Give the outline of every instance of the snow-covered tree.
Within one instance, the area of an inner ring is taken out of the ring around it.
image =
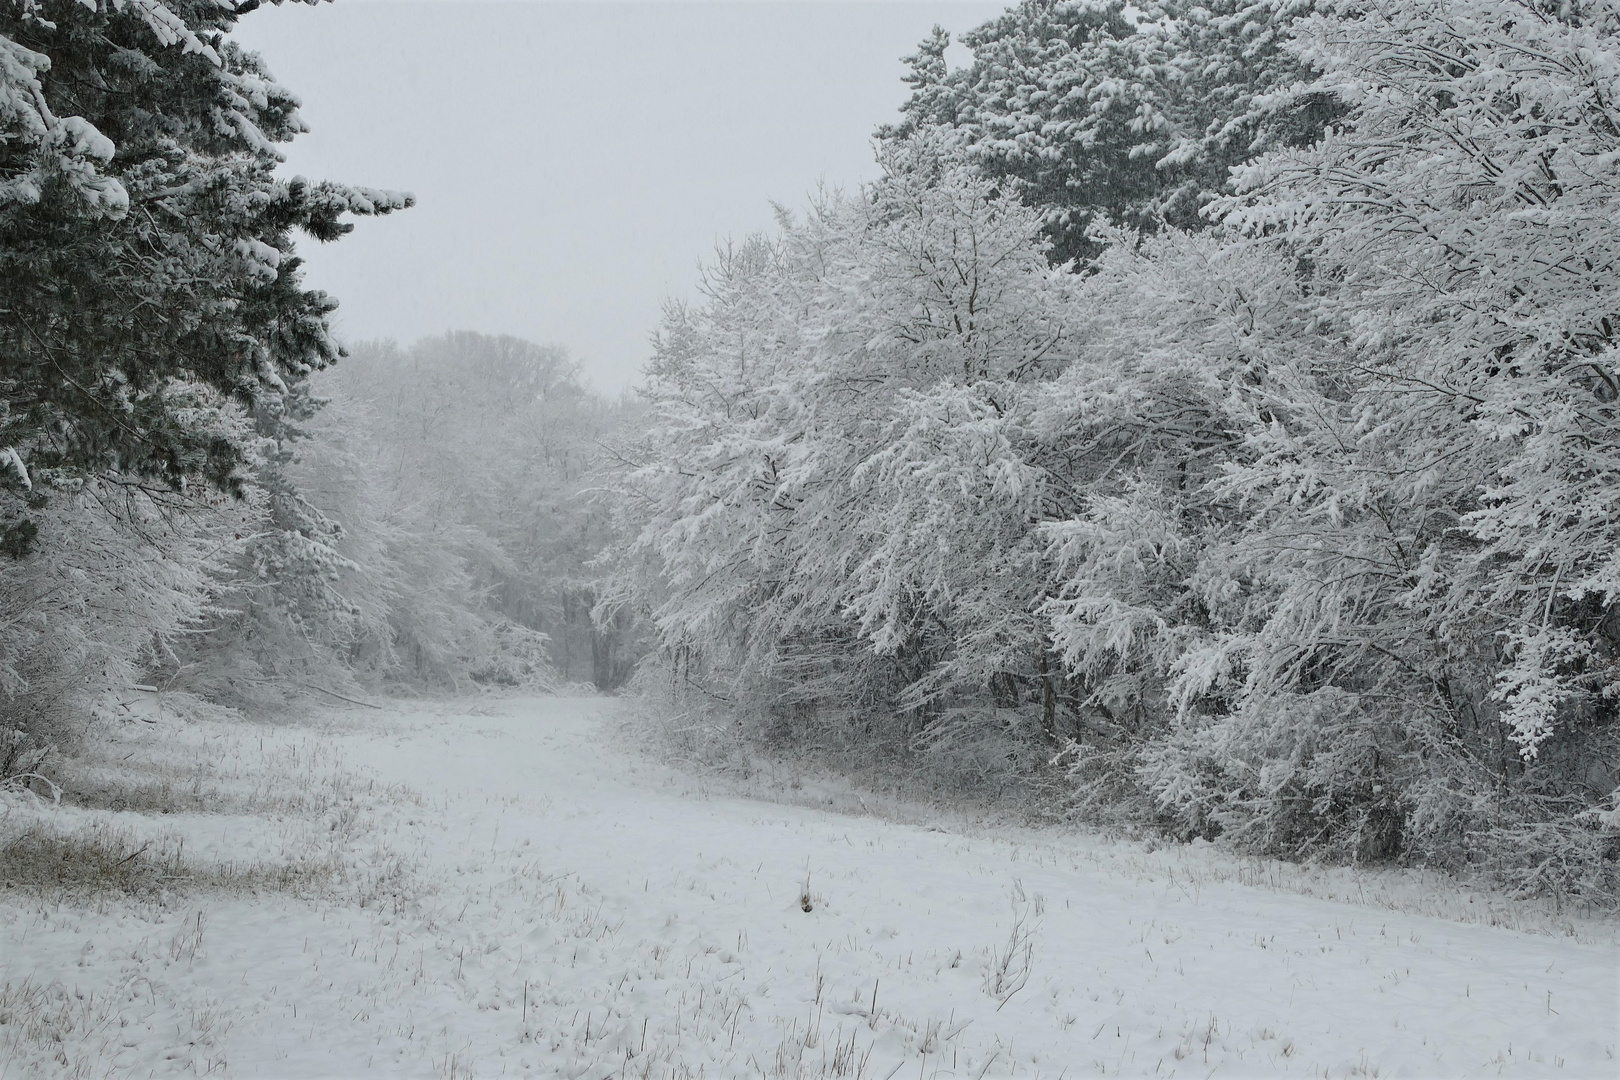
[[[237,20],[236,6],[204,0],[9,0],[0,7],[0,385],[0,442],[13,466],[7,473],[9,490],[50,491],[52,482],[111,470],[175,488],[198,481],[236,492],[244,480],[246,446],[197,421],[187,388],[194,384],[251,409],[339,355],[325,321],[335,302],[320,292],[303,289],[291,239],[296,231],[328,241],[350,230],[342,215],[383,213],[410,204],[407,196],[277,177],[278,145],[303,130],[295,97],[273,80],[258,57],[225,37]]]
[[[590,496],[603,442],[619,422],[622,409],[588,390],[579,380],[578,365],[561,349],[510,337],[458,332],[422,340],[405,349],[385,342],[362,345],[330,377],[330,386],[362,412],[346,438],[365,454],[375,500],[386,518],[462,568],[464,609],[506,626],[506,635],[543,634],[559,675],[610,690],[624,681],[639,654],[626,626],[596,626],[589,617],[598,592],[597,573],[588,565],[606,540],[606,514]]]
[[[885,177],[858,197],[825,194],[800,221],[784,215],[776,238],[757,237],[722,253],[708,273],[705,304],[671,309],[659,339],[647,389],[652,413],[646,437],[626,453],[634,465],[622,480],[618,513],[631,536],[617,558],[637,575],[638,593],[666,649],[689,672],[714,673],[716,693],[744,692],[782,712],[812,706],[872,718],[903,710],[912,729],[969,699],[988,702],[994,684],[1009,706],[1042,698],[1042,680],[1056,675],[1034,621],[1040,570],[1032,521],[1057,494],[1044,473],[1023,463],[1029,389],[1059,372],[1073,351],[1067,307],[1073,277],[1047,264],[1038,216],[947,157],[926,133],[888,148]]]
[[[1610,342],[1615,255],[1612,90],[1616,21],[1607,5],[1569,9],[1447,1],[1375,10],[1349,5],[1304,20],[1289,48],[1324,74],[1298,93],[1337,96],[1345,118],[1314,147],[1265,154],[1243,172],[1241,193],[1216,205],[1226,231],[1209,238],[1209,271],[1176,282],[1186,240],[1141,249],[1147,265],[1108,305],[1141,360],[1163,353],[1179,312],[1194,312],[1225,294],[1238,298],[1219,340],[1196,341],[1188,359],[1206,384],[1235,351],[1256,357],[1212,396],[1189,383],[1174,396],[1197,417],[1217,400],[1213,467],[1168,490],[1162,469],[1133,469],[1125,502],[1049,530],[1070,574],[1049,612],[1071,662],[1139,650],[1147,685],[1164,693],[1165,726],[1144,744],[1142,776],[1161,808],[1181,824],[1275,850],[1411,851],[1440,859],[1507,858],[1526,879],[1602,888],[1604,840],[1589,813],[1616,785],[1611,563],[1614,548]],[[1117,241],[1087,289],[1105,287],[1132,246]],[[1134,384],[1104,376],[1116,393]]]
[[[824,197],[807,217],[721,255],[701,306],[671,309],[648,378],[653,421],[621,483],[619,562],[682,675],[747,708],[802,725],[829,703],[858,720],[907,715],[899,729],[929,745],[1026,716],[1025,731],[1062,743],[1081,803],[1269,852],[1485,864],[1525,885],[1615,895],[1613,806],[1620,750],[1615,325],[1620,14],[1612,4],[1426,0],[1377,10],[1349,2],[1181,9],[1028,3],[979,33],[973,67],[949,72],[940,33],[915,58],[908,118],[886,135],[887,176],[857,199]],[[1168,209],[1179,172],[1245,161],[1229,191],[1198,174],[1199,228],[1132,228]],[[1045,270],[1041,231],[1065,205],[1084,209],[1086,263],[1079,273]]]
[[[124,687],[183,642],[218,594],[213,585],[249,515],[249,503],[216,494],[187,496],[112,477],[93,477],[31,510],[38,529],[35,548],[26,558],[0,558],[0,732],[16,732],[33,745],[71,739],[83,733],[108,687]]]
[[[1313,9],[1313,0],[1216,0],[1210,2],[1095,0],[1024,0],[996,19],[960,36],[973,53],[971,65],[950,71],[944,57],[949,37],[937,28],[909,60],[912,94],[900,123],[881,129],[880,136],[895,139],[932,125],[950,131],[968,161],[990,178],[1014,184],[1023,200],[1047,213],[1054,261],[1087,260],[1099,251],[1087,230],[1100,219],[1153,229],[1162,219],[1182,229],[1202,226],[1201,207],[1227,188],[1228,170],[1267,146],[1308,144],[1338,111],[1326,95],[1280,95],[1309,70],[1281,46],[1293,22]]]
[[[63,597],[106,586],[120,607],[113,636],[98,597],[42,608],[0,629],[0,654],[43,656],[27,636],[48,622],[57,638],[99,642],[100,660],[82,649],[55,649],[59,670],[48,680],[39,666],[6,694],[29,693],[35,704],[5,719],[32,727],[44,715],[38,694],[53,680],[81,705],[152,646],[143,663],[171,664],[164,638],[216,599],[218,577],[254,530],[256,512],[297,516],[298,496],[276,480],[276,440],[302,380],[340,355],[326,321],[336,302],[302,286],[293,237],[334,240],[351,229],[343,216],[384,213],[410,204],[407,196],[275,176],[279,145],[303,130],[295,96],[275,82],[259,59],[227,38],[239,15],[257,6],[190,0],[9,0],[0,4],[0,539],[7,558],[5,604],[33,605],[30,581],[66,574]],[[324,571],[304,558],[322,547],[321,526],[283,528],[280,556],[263,545],[255,556],[290,589],[293,576],[317,591]],[[156,558],[171,572],[161,576],[108,554],[121,543],[129,559]]]
[[[1608,4],[1471,3],[1451,0],[1363,12],[1353,9],[1305,22],[1295,48],[1325,70],[1317,87],[1355,105],[1349,122],[1309,151],[1268,156],[1249,168],[1227,220],[1254,233],[1286,229],[1292,247],[1334,285],[1322,303],[1356,348],[1351,373],[1368,413],[1360,422],[1390,448],[1385,497],[1441,515],[1464,547],[1446,553],[1429,602],[1458,624],[1487,628],[1510,663],[1495,688],[1512,740],[1528,758],[1553,734],[1560,705],[1614,695],[1605,625],[1620,588],[1615,575],[1615,461],[1614,296],[1620,273],[1619,180],[1612,166],[1620,147],[1620,115],[1615,109],[1618,11]]]

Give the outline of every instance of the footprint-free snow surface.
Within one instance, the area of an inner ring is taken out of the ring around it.
[[[1611,924],[1575,921],[1426,877],[1301,870],[1199,847],[1158,849],[1067,831],[933,823],[922,813],[855,814],[817,807],[812,788],[783,789],[775,800],[683,773],[633,751],[610,704],[586,699],[420,706],[334,716],[311,728],[165,720],[128,724],[105,757],[166,783],[168,813],[52,808],[14,798],[3,810],[39,833],[99,837],[173,862],[142,894],[11,887],[0,894],[0,1076],[228,1075],[274,1077],[446,1076],[939,1078],[1130,1076],[1620,1076],[1620,961]]]

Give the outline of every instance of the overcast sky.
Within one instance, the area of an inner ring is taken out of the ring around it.
[[[770,227],[772,200],[798,207],[820,180],[848,188],[874,176],[870,135],[906,98],[901,61],[937,22],[955,33],[977,26],[1006,6],[993,3],[585,3],[341,0],[337,4],[267,6],[244,18],[237,37],[264,55],[272,72],[302,98],[310,132],[288,148],[288,172],[413,192],[419,205],[394,217],[360,222],[354,233],[331,246],[302,240],[308,282],[340,297],[339,330],[346,340],[391,336],[403,342],[452,328],[507,333],[568,347],[598,388],[612,393],[635,382],[665,296],[692,296],[700,264],[721,240]]]

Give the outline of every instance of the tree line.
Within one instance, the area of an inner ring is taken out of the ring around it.
[[[761,721],[768,735],[817,739],[834,730],[912,753],[979,747],[1008,761],[1063,766],[1074,814],[1217,838],[1260,853],[1480,867],[1522,886],[1614,897],[1619,854],[1620,440],[1614,341],[1620,262],[1617,8],[1607,1],[1433,0],[1378,6],[1322,0],[1130,5],[1030,0],[964,37],[973,61],[950,70],[939,30],[912,57],[910,104],[879,136],[883,177],[857,194],[828,194],[712,263],[702,300],[667,317],[646,380],[652,421],[619,485],[619,601],[646,613],[677,683]]]
[[[669,305],[636,401],[602,400],[561,349],[473,333],[341,347],[330,331],[334,299],[303,286],[294,240],[338,241],[356,218],[407,210],[408,195],[278,176],[279,147],[302,130],[295,98],[228,34],[256,5],[194,0],[0,0],[0,717],[10,755],[81,728],[115,689],[140,681],[247,708],[399,690],[625,684],[633,670],[759,736],[1043,778],[1072,815],[1292,856],[1472,867],[1530,889],[1614,899],[1620,879],[1620,426],[1614,340],[1620,265],[1620,13],[1612,0],[1424,0],[1380,7],[1334,0],[1028,0],[962,37],[973,59],[953,69],[938,30],[909,59],[909,103],[877,136],[882,178],[854,193],[828,192],[712,261],[699,300]]]

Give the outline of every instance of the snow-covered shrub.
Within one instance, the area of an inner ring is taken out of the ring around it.
[[[1620,832],[1602,810],[1591,808],[1576,810],[1585,801],[1556,796],[1554,800],[1518,799],[1511,802],[1499,821],[1483,833],[1482,855],[1477,860],[1485,874],[1526,895],[1569,896],[1609,903],[1620,891]]]
[[[70,490],[57,490],[47,504],[26,510],[39,525],[39,548],[22,558],[0,557],[0,727],[21,731],[37,743],[71,742],[86,731],[99,698],[109,689],[127,687],[151,659],[188,631],[214,597],[212,574],[232,549],[240,522],[237,509],[224,499],[204,499],[147,490],[143,484],[117,477],[91,479]]]
[[[0,728],[0,792],[29,786],[39,775],[38,770],[51,754],[54,746],[34,735],[16,728]]]
[[[488,634],[488,651],[474,663],[469,675],[474,682],[498,688],[534,691],[551,691],[560,684],[549,654],[549,637],[543,633],[507,620],[492,621]]]
[[[914,766],[938,784],[960,793],[991,797],[1029,790],[1032,781],[1051,772],[1046,768],[1053,755],[1043,729],[1039,704],[1028,704],[1014,708],[961,706],[948,710],[913,737],[912,747],[918,756]]]
[[[651,655],[643,659],[623,692],[636,703],[629,735],[638,745],[650,745],[660,752],[710,768],[722,768],[744,764],[758,734],[747,730],[748,719],[759,714],[735,708],[702,683],[678,655]]]
[[[1355,858],[1383,858],[1399,854],[1406,825],[1404,799],[1426,757],[1392,702],[1369,703],[1331,686],[1309,694],[1265,698],[1238,712],[1201,723],[1193,719],[1143,752],[1142,775],[1159,808],[1183,835],[1219,835],[1248,850],[1293,856],[1321,854]]]

